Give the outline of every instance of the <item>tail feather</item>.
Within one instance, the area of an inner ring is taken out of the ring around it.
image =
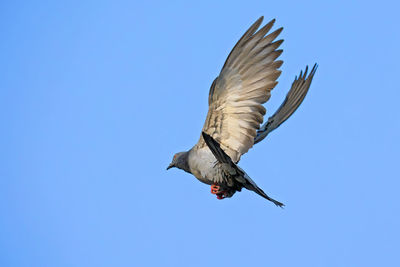
[[[285,205],[282,203],[270,197],[260,188],[257,185],[251,178],[246,175],[245,180],[246,178],[247,183],[245,184],[245,188],[254,192],[266,199],[272,202],[277,206],[283,208]]]
[[[283,208],[285,205],[282,203],[268,196],[263,190],[258,187],[253,191],[255,192],[266,199],[272,202],[277,206]]]

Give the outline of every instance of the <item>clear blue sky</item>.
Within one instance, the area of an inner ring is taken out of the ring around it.
[[[400,148],[399,89],[400,6],[394,1],[244,1],[233,2],[200,1],[196,3],[167,1],[142,4],[132,1],[25,1],[2,1],[0,5],[0,131],[0,266],[114,266],[399,266],[400,213],[399,202],[400,179],[399,168]],[[244,191],[227,200],[220,201],[210,194],[210,188],[183,171],[165,170],[175,152],[189,149],[198,140],[207,110],[208,89],[232,47],[248,27],[262,14],[266,20],[277,18],[275,29],[283,25],[283,72],[267,106],[269,116],[280,105],[295,76],[307,65],[320,64],[307,98],[293,117],[243,157],[240,165],[269,195],[287,204],[285,209],[278,208],[251,192]]]

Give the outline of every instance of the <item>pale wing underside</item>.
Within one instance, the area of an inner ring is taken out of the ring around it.
[[[281,72],[278,68],[282,65],[282,61],[276,60],[283,51],[277,49],[284,40],[274,41],[283,29],[281,28],[267,35],[276,20],[273,20],[257,31],[263,19],[263,16],[254,23],[233,48],[224,65],[219,76],[215,80],[211,86],[209,98],[209,109],[203,131],[214,138],[221,146],[222,149],[229,155],[233,162],[238,162],[241,155],[245,153],[253,146],[257,131],[262,123],[266,110],[262,105],[270,98],[270,92],[276,85]],[[206,146],[202,136],[197,145],[201,147]]]

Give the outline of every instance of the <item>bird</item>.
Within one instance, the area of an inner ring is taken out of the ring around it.
[[[199,140],[190,150],[176,153],[167,169],[178,168],[193,175],[200,181],[211,186],[211,192],[219,199],[229,198],[244,188],[254,192],[278,206],[283,208],[284,204],[268,196],[247,174],[244,170],[237,165],[242,155],[248,152],[248,150],[261,141],[290,117],[303,101],[308,91],[318,66],[316,63],[308,74],[308,66],[296,76],[283,102],[274,114],[263,124],[266,110],[263,104],[267,102],[271,95],[271,90],[278,84],[277,80],[281,73],[282,60],[277,59],[284,50],[278,49],[284,39],[276,40],[283,29],[282,27],[270,33],[275,22],[275,18],[260,28],[263,20],[263,15],[257,21],[253,23],[235,45],[228,56],[218,76],[213,81],[209,91],[208,102],[208,112]]]

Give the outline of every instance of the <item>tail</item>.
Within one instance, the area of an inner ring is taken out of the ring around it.
[[[283,208],[285,205],[282,203],[268,196],[261,188],[257,187],[256,186],[255,190],[252,190],[255,192],[266,199],[272,202],[277,206]]]
[[[257,185],[251,178],[246,175],[245,178],[247,182],[245,185],[245,188],[254,192],[266,199],[272,202],[277,206],[283,208],[285,205],[282,203],[270,197],[260,188]]]

